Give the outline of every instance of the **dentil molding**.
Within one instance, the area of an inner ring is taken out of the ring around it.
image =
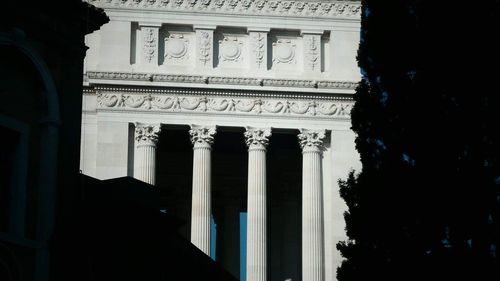
[[[315,1],[299,0],[293,1],[271,0],[83,0],[101,8],[139,9],[173,11],[178,12],[203,12],[227,14],[279,16],[280,17],[305,17],[330,18],[335,17],[340,18],[359,19],[361,8],[360,2],[352,1]]]
[[[131,73],[127,72],[106,72],[88,71],[86,74],[86,78],[99,80],[118,80],[162,82],[187,83],[216,84],[239,85],[264,86],[281,87],[312,88],[340,89],[347,90],[354,90],[359,82],[345,81],[321,81],[311,80],[289,79],[252,78],[244,77],[226,77],[210,76],[194,75],[172,74]]]
[[[204,114],[212,114],[252,116],[271,116],[288,118],[293,117],[329,119],[349,119],[353,101],[349,99],[338,99],[331,97],[298,96],[262,95],[245,96],[237,95],[221,95],[217,92],[208,92],[195,93],[188,90],[182,91],[174,91],[161,93],[136,90],[130,93],[118,88],[100,88],[95,90],[97,97],[97,111],[163,112],[167,113]]]

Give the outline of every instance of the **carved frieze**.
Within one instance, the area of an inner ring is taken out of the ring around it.
[[[333,17],[346,18],[352,18],[356,19],[360,17],[361,6],[359,2],[349,1],[330,1],[323,3],[316,1],[312,1],[298,0],[294,1],[266,0],[113,0],[83,0],[102,8],[147,8],[156,7],[154,9],[192,12],[207,11],[218,13],[233,14],[278,16],[311,17],[318,17],[329,18]]]
[[[139,73],[117,72],[103,72],[89,71],[85,73],[89,79],[110,80],[116,80],[149,81],[168,82],[187,83],[220,84],[243,85],[283,87],[304,88],[318,88],[333,89],[354,90],[358,83],[351,81],[331,81],[329,80],[323,81],[289,79],[266,79],[239,77],[227,77],[207,76],[195,75],[173,74],[161,74]]]
[[[202,96],[178,94],[130,94],[109,92],[105,93],[101,92],[97,94],[97,108],[100,110],[130,110],[168,112],[183,112],[190,113],[203,112],[209,114],[229,114],[252,115],[283,116],[282,117],[296,116],[320,118],[349,118],[353,103],[350,101],[342,101],[303,99],[273,98],[232,97]]]

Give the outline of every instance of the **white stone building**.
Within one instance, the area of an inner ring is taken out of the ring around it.
[[[343,213],[347,207],[339,195],[337,179],[346,177],[350,169],[359,169],[359,157],[356,151],[349,117],[354,89],[360,76],[355,57],[359,41],[360,3],[348,1],[200,0],[87,0],[104,9],[111,21],[86,39],[88,50],[85,65],[81,151],[81,168],[84,174],[104,179],[129,175],[155,185],[160,189],[165,210],[188,221],[182,233],[203,251],[211,255],[240,280],[255,281],[274,280],[333,281],[341,258],[335,243],[345,238]]]

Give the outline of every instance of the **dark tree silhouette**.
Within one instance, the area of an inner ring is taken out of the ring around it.
[[[500,107],[495,83],[497,72],[498,1],[487,1],[464,4],[452,1],[401,0],[397,1],[363,0],[362,5],[362,24],[358,60],[363,76],[354,96],[355,105],[352,111],[352,129],[357,133],[356,146],[361,156],[362,170],[358,173],[352,172],[345,181],[340,181],[341,193],[348,207],[345,217],[348,240],[336,245],[345,259],[337,272],[338,281],[389,280],[499,280],[499,266],[500,180],[498,127]]]

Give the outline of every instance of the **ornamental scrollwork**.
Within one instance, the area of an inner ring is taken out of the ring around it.
[[[261,15],[282,16],[284,12],[288,16],[303,17],[325,17],[360,18],[361,6],[359,2],[333,1],[326,3],[318,3],[318,1],[297,0],[293,1],[285,0],[114,0],[83,0],[101,8],[133,8],[137,9],[155,7],[165,10],[184,11],[189,12],[208,11],[217,13],[234,14],[235,12],[246,15]]]
[[[161,112],[165,111],[178,112],[201,112],[217,114],[233,114],[256,115],[285,116],[294,116],[326,118],[349,118],[353,103],[348,101],[306,100],[297,100],[269,98],[250,98],[246,97],[236,98],[197,96],[165,95],[163,94],[133,94],[111,93],[97,93],[97,108],[100,110],[125,110],[156,111]]]

